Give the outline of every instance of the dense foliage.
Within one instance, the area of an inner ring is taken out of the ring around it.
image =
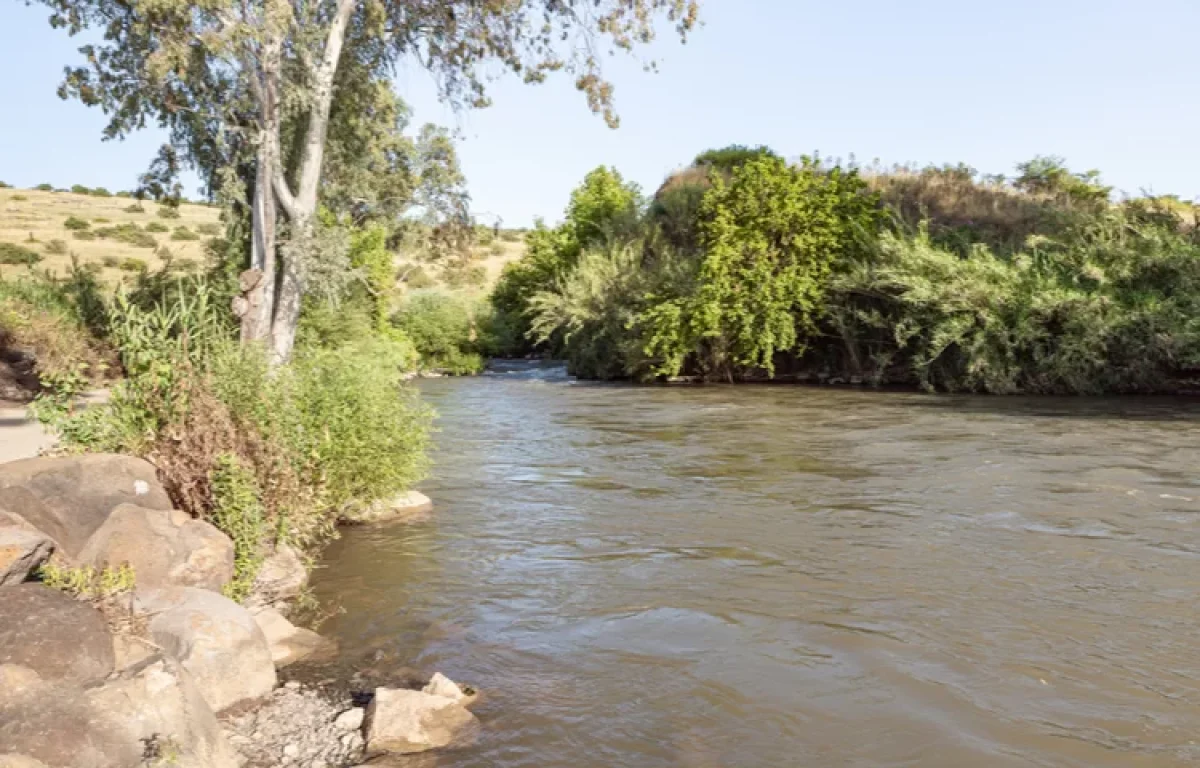
[[[0,282],[5,309],[0,326],[35,350],[45,391],[35,403],[35,411],[58,432],[66,449],[126,453],[150,458],[176,505],[195,516],[210,519],[235,539],[238,572],[230,594],[244,596],[264,551],[280,541],[308,550],[330,536],[337,517],[408,489],[424,475],[430,412],[401,380],[415,365],[414,345],[388,324],[378,296],[369,291],[379,238],[366,230],[354,242],[356,273],[365,276],[336,299],[363,319],[362,334],[352,340],[333,332],[310,332],[289,364],[272,368],[263,347],[238,344],[236,322],[228,310],[230,295],[219,274],[182,278],[166,272],[141,274],[134,285],[105,298],[85,271],[76,269],[70,281],[57,281],[47,276]],[[100,365],[92,348],[113,350],[125,377],[112,386],[108,404],[75,411],[72,399],[87,382],[83,377],[68,378],[65,373]]]
[[[906,385],[944,391],[1072,393],[1173,391],[1200,377],[1200,235],[1196,207],[1169,196],[1115,201],[1097,172],[1073,173],[1057,158],[1040,157],[1018,166],[1015,178],[984,177],[963,166],[863,170],[807,159],[790,165],[768,150],[735,146],[701,154],[690,167],[668,178],[632,226],[608,227],[605,237],[580,244],[571,207],[562,226],[529,234],[529,256],[508,268],[492,299],[498,313],[518,316],[527,345],[566,357],[573,371],[583,377],[652,379],[685,376],[724,380],[769,378],[778,374]]]

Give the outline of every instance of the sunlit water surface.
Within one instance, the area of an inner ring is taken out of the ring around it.
[[[403,665],[468,681],[485,691],[480,738],[470,747],[409,760],[412,765],[563,768],[762,766],[1192,766],[1200,764],[1200,411],[1195,400],[966,398],[771,386],[648,388],[578,384],[556,368],[421,383],[424,396],[440,413],[434,476],[421,487],[438,505],[431,522],[349,530],[330,549],[315,584],[319,598],[345,610],[323,627],[340,641],[346,663]]]

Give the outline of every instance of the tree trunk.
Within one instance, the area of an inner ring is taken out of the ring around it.
[[[252,208],[252,244],[250,268],[262,276],[246,294],[246,310],[242,317],[241,337],[242,343],[265,342],[270,336],[275,299],[276,267],[275,247],[277,218],[276,203],[272,185],[270,147],[268,141],[262,141],[257,154],[257,169]]]
[[[290,237],[307,248],[311,244],[318,202],[319,185],[333,93],[333,84],[344,43],[347,26],[358,0],[339,0],[337,11],[330,25],[322,58],[315,68],[313,101],[298,170],[298,190],[293,194],[283,174],[281,163],[275,163],[273,180],[275,193],[290,222]],[[275,305],[271,332],[273,361],[278,365],[289,360],[294,345],[304,288],[297,252],[293,253],[282,262],[282,279]],[[279,133],[277,129],[273,135],[273,150],[279,159]]]

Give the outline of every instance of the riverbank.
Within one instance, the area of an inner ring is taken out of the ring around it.
[[[235,571],[235,542],[215,527],[175,509],[152,464],[130,456],[92,454],[24,459],[0,464],[0,741],[0,756],[29,759],[46,768],[126,768],[173,765],[182,768],[270,768],[274,766],[350,766],[391,752],[412,753],[451,745],[478,725],[465,706],[474,698],[440,675],[417,681],[417,688],[350,688],[348,684],[278,685],[289,667],[303,660],[310,668],[337,653],[332,643],[313,632],[293,625],[286,617],[308,579],[306,564],[294,550],[280,544],[261,563],[250,591],[238,603],[227,596]],[[410,494],[394,506],[397,514],[428,510],[428,498]]]

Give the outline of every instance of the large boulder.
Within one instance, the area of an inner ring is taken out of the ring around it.
[[[234,547],[229,537],[207,522],[191,518],[187,513],[177,510],[168,511],[146,508],[127,503],[116,506],[79,553],[77,559],[80,564],[101,568],[128,563],[133,567],[138,587],[153,588],[172,586],[190,586],[219,591],[232,580],[234,572]]]
[[[378,688],[366,712],[367,753],[411,754],[463,743],[474,735],[478,721],[462,704],[453,699],[413,690]]]
[[[36,760],[47,768],[126,768],[141,765],[143,746],[124,737],[114,715],[92,705],[78,685],[60,683],[46,683],[16,693],[8,692],[0,694],[0,754],[18,755]]]
[[[0,514],[0,586],[7,586],[23,582],[31,572],[48,559],[55,549],[51,539],[41,532],[26,526],[6,523]]]
[[[104,618],[94,608],[59,591],[37,584],[29,583],[5,588],[0,595],[0,664],[19,664],[35,670],[45,681],[66,681],[83,684],[102,680],[112,672],[114,665],[113,643]]]
[[[86,691],[86,698],[95,710],[111,713],[116,732],[127,742],[142,746],[150,765],[157,758],[161,764],[181,768],[238,768],[238,756],[226,738],[216,717],[187,672],[177,661],[159,656],[125,672],[99,687]]]
[[[154,642],[179,661],[191,675],[198,689],[213,710],[218,713],[237,704],[255,701],[270,693],[276,683],[276,674],[267,640],[252,616],[240,605],[217,593],[193,587],[172,587],[155,590],[138,591],[137,610],[149,614],[148,630]]]
[[[17,515],[53,539],[62,553],[72,558],[78,555],[89,539],[104,523],[113,509],[122,503],[132,503],[142,507],[169,511],[173,508],[169,498],[157,480],[154,466],[141,459],[117,454],[90,454],[77,456],[28,459],[0,464],[0,509]]]
[[[324,654],[333,650],[333,644],[313,631],[295,626],[273,607],[263,607],[252,610],[252,614],[267,640],[273,661],[277,669],[309,657],[317,653]]]
[[[349,511],[343,515],[343,522],[359,524],[382,522],[394,522],[413,523],[428,520],[433,508],[433,503],[427,496],[417,491],[408,491],[389,500],[378,501],[363,508]]]
[[[0,752],[32,759],[49,768],[124,768],[169,765],[179,768],[236,768],[239,761],[214,715],[178,662],[158,656],[101,684],[84,688],[76,685],[41,681],[31,669],[0,664],[0,733]]]
[[[291,599],[299,595],[307,582],[308,572],[303,560],[297,551],[281,543],[262,563],[255,577],[248,604],[257,606],[271,605]]]

